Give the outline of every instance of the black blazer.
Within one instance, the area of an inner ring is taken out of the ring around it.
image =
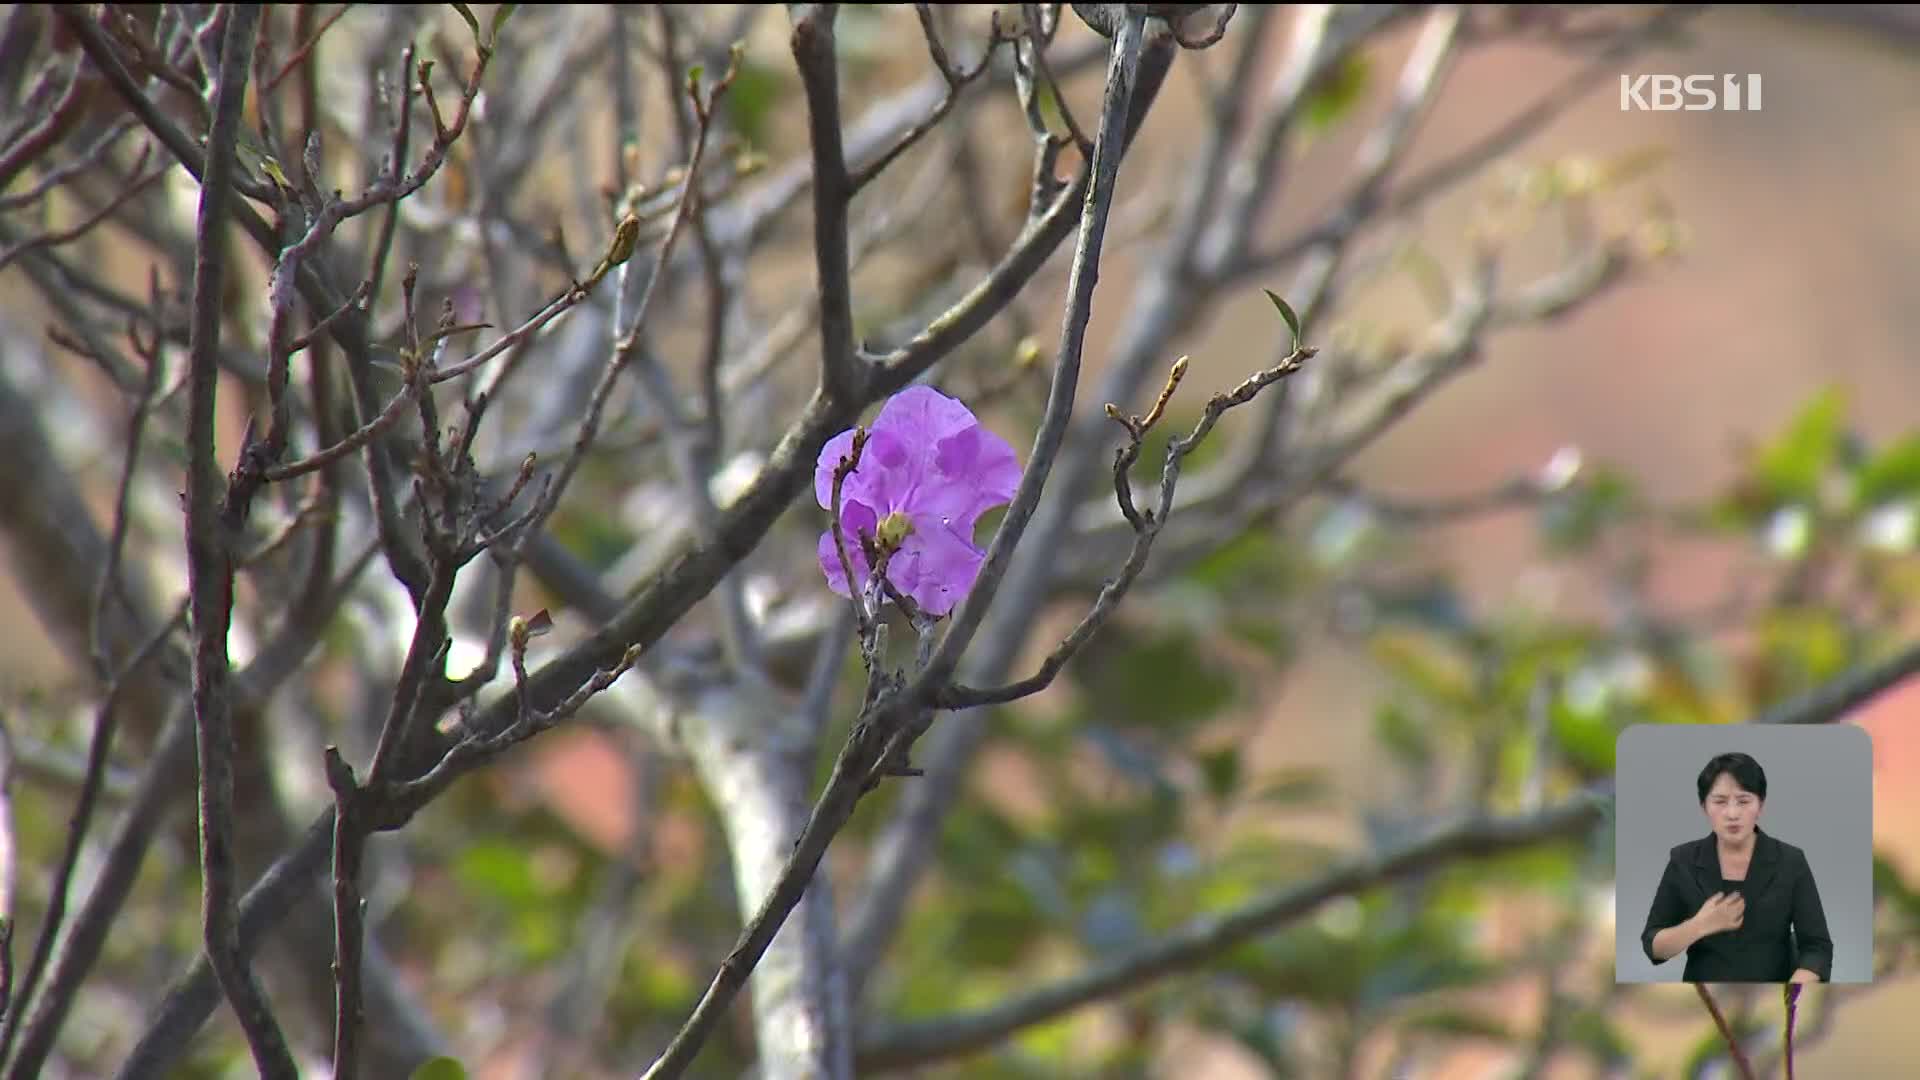
[[[1702,938],[1688,948],[1683,980],[1687,982],[1787,982],[1796,969],[1805,968],[1830,982],[1833,945],[1814,878],[1803,850],[1755,828],[1755,849],[1742,889],[1746,905],[1741,927]],[[1652,941],[1656,933],[1690,919],[1712,894],[1722,890],[1715,836],[1711,835],[1674,846],[1652,902],[1641,937],[1643,951],[1653,963]]]

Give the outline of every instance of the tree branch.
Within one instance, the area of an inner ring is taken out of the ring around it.
[[[1744,1080],[1755,1080],[1755,1074],[1738,1038],[1730,1026],[1707,984],[1695,982],[1694,987],[1726,1044],[1738,1074]]]
[[[206,951],[219,985],[234,1010],[262,1076],[292,1080],[299,1074],[278,1025],[238,945],[233,832],[233,736],[229,695],[228,634],[233,609],[234,549],[245,506],[222,505],[222,481],[215,454],[220,306],[226,262],[222,241],[236,162],[234,152],[260,8],[237,4],[228,9],[197,225],[191,322],[186,533],[194,647],[194,708],[197,725],[203,924]]]
[[[875,771],[896,757],[896,738],[912,730],[937,684],[927,681],[943,661],[931,656],[916,686],[880,697],[857,724],[780,875],[689,1018],[645,1076],[645,1080],[670,1080],[684,1074],[804,893],[833,838],[849,820],[859,800],[878,778]],[[1031,462],[982,569],[980,580],[941,646],[956,658],[966,643],[969,610],[973,627],[991,596],[991,581],[1004,566],[1035,501],[1070,411],[1105,220],[1127,135],[1144,34],[1144,15],[1130,15],[1112,47],[1104,105],[1073,274],[1074,287],[1066,321],[1069,344],[1063,346],[1049,410]]]
[[[806,822],[816,734],[804,713],[764,696],[753,681],[701,693],[694,714],[698,720],[683,726],[684,736],[703,785],[718,810],[726,834],[742,916],[750,919],[761,902],[776,886]],[[761,1080],[843,1080],[851,1075],[851,1036],[840,983],[831,897],[824,874],[813,882],[785,926],[774,936],[760,962],[752,1000]]]
[[[908,384],[989,324],[1027,284],[1074,226],[1076,205],[1086,196],[1089,174],[1084,167],[1028,226],[988,276],[909,341],[886,354],[861,400],[839,400],[818,391],[779,441],[755,481],[723,512],[714,543],[696,543],[683,549],[599,630],[527,678],[527,700],[534,709],[559,705],[574,691],[588,687],[609,666],[651,647],[750,550],[811,481],[814,460],[828,439],[853,424],[864,407]],[[211,974],[201,961],[182,976],[122,1070],[122,1077],[144,1076],[166,1067],[207,1017],[218,998]],[[330,807],[303,833],[301,841],[280,857],[242,903],[242,947],[284,917],[291,892],[310,884],[329,847],[333,811]],[[444,757],[408,803],[417,810],[455,780],[511,747],[488,740],[486,748]],[[474,714],[471,727],[483,733],[511,729],[519,706],[511,694]],[[332,332],[350,356],[366,354],[365,322],[349,315]],[[1128,133],[1132,134],[1160,80],[1144,80]],[[325,291],[323,310],[335,310],[342,300],[316,280],[311,301]]]
[[[838,5],[808,4],[795,7],[791,47],[805,92],[813,166],[814,245],[823,367],[822,386],[828,394],[841,399],[858,398],[870,373],[854,348],[848,244],[847,211],[855,189],[848,176],[843,147],[833,30]]]
[[[1311,914],[1327,902],[1420,874],[1462,858],[1486,858],[1537,845],[1576,838],[1597,826],[1610,811],[1611,792],[1601,788],[1588,791],[1541,812],[1513,817],[1474,816],[1432,829],[1426,835],[1347,860],[1307,881],[1221,914],[1197,920],[1184,929],[1055,984],[1021,994],[988,1010],[888,1029],[863,1042],[856,1061],[863,1073],[914,1066],[983,1049],[1018,1031],[1103,999],[1137,990],[1155,980],[1205,966],[1229,950]]]
[[[1107,413],[1127,429],[1131,440],[1117,452],[1113,471],[1117,501],[1137,536],[1120,574],[1107,580],[1087,614],[1044,660],[1037,674],[1015,683],[986,690],[951,684],[937,694],[940,708],[959,709],[1008,703],[1045,690],[1076,652],[1099,631],[1144,568],[1156,537],[1169,517],[1183,459],[1206,438],[1225,410],[1247,403],[1268,386],[1293,373],[1317,350],[1298,346],[1280,364],[1251,376],[1233,391],[1214,395],[1205,406],[1202,417],[1187,436],[1170,441],[1165,455],[1158,506],[1142,514],[1134,506],[1128,472],[1141,451],[1145,437],[1161,416],[1185,370],[1186,358],[1177,362],[1161,395],[1148,416],[1125,418],[1114,404],[1108,403]]]
[[[1838,721],[1916,674],[1920,674],[1920,643],[1912,643],[1883,660],[1851,669],[1820,685],[1768,708],[1751,721],[1760,724],[1820,724]]]
[[[1093,175],[1068,284],[1069,298],[1062,326],[1062,336],[1045,412],[1017,490],[996,532],[970,592],[954,616],[929,663],[917,677],[913,695],[924,699],[950,678],[993,602],[1013,554],[1035,512],[1071,419],[1107,221],[1126,141],[1126,133],[1146,39],[1144,13],[1130,10],[1115,34],[1102,113],[1093,151]]]

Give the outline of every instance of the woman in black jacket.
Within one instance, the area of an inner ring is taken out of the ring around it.
[[[1815,880],[1803,850],[1763,832],[1758,826],[1767,791],[1765,772],[1751,756],[1735,753],[1714,757],[1699,774],[1696,790],[1712,831],[1708,836],[1672,847],[1641,936],[1643,950],[1656,965],[1684,952],[1688,956],[1682,980],[1689,982],[1829,982],[1833,948]]]

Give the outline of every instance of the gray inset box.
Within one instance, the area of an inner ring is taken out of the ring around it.
[[[1616,756],[1616,980],[1622,983],[1683,982],[1691,955],[1697,971],[1714,972],[1740,949],[1761,949],[1765,929],[1794,923],[1796,913],[1814,916],[1810,933],[1794,927],[1786,952],[1798,961],[1810,945],[1817,959],[1820,921],[1831,941],[1830,983],[1869,983],[1873,973],[1873,754],[1870,734],[1853,725],[1640,725],[1620,733]],[[1740,928],[1700,938],[1686,950],[1656,965],[1648,943],[1655,932],[1694,915],[1708,895],[1724,887],[1753,888]],[[1759,801],[1723,783],[1721,793],[1703,802],[1698,790],[1704,768],[1722,754],[1747,754],[1764,770],[1765,798]],[[1756,829],[1751,881],[1723,880],[1716,837],[1740,835]],[[1729,824],[1709,816],[1709,807],[1744,805],[1747,819]],[[1696,981],[1786,981],[1787,976],[1721,978],[1705,973]]]

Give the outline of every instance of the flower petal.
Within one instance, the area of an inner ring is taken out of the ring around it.
[[[894,475],[900,471],[899,437],[868,432],[867,448],[860,453],[860,466],[847,476],[847,482],[841,485],[841,503],[865,502],[877,509],[891,509],[888,496],[893,488],[900,488],[904,482]],[[843,458],[852,453],[852,428],[834,435],[820,450],[820,459],[814,462],[814,500],[818,500],[821,509],[833,508],[833,476]],[[882,463],[890,459],[896,464],[890,469]]]
[[[930,614],[943,616],[948,614],[969,594],[986,554],[957,531],[934,522],[916,520],[914,532],[906,539],[889,564],[888,576],[895,586]]]
[[[842,459],[850,453],[855,433],[854,429],[848,429],[829,440],[822,449],[817,459],[815,481],[817,503],[823,509],[830,509],[834,475]],[[846,485],[843,485],[843,502],[847,494]],[[851,484],[854,478],[850,474],[846,484]]]
[[[942,439],[968,427],[977,426],[978,420],[966,405],[930,386],[916,385],[903,390],[889,399],[872,425],[875,431],[887,430],[900,435],[911,445],[930,447]]]
[[[844,481],[842,523],[857,584],[863,584],[869,569],[858,546],[858,530],[872,530],[882,517],[903,511],[914,526],[889,564],[892,584],[931,614],[947,615],[970,590],[985,555],[972,541],[980,515],[1011,500],[1023,473],[1016,452],[1006,440],[982,425],[965,404],[933,388],[914,385],[890,398],[871,425],[859,466]],[[816,463],[816,499],[823,508],[831,507],[834,472],[852,447],[853,430],[836,436],[824,446]],[[848,587],[829,528],[817,546],[823,572],[835,592],[846,596]]]
[[[859,540],[860,533],[872,534],[876,531],[878,518],[871,508],[862,503],[843,505],[842,522],[842,533],[846,546],[847,558],[856,580],[863,585],[870,575],[870,568]],[[817,554],[821,568],[832,591],[844,596],[851,596],[831,526],[821,534],[817,544]]]
[[[962,536],[971,541],[980,514],[1011,501],[1023,473],[1014,450],[1008,442],[984,426],[977,425],[948,435],[933,448],[937,480],[918,489],[911,510],[946,521]]]

